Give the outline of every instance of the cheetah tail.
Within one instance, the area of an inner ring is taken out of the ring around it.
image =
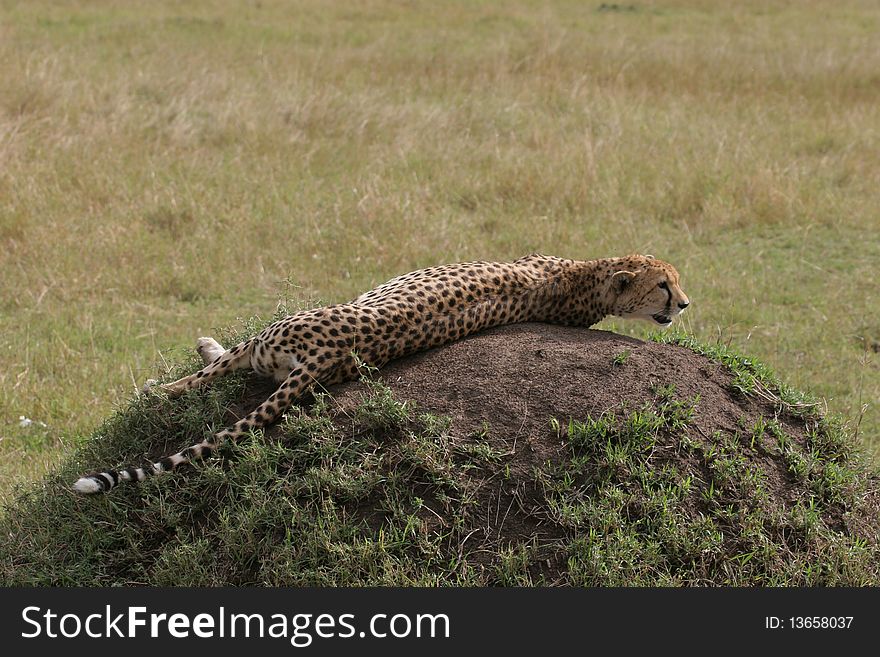
[[[154,463],[150,463],[141,468],[129,467],[122,470],[107,470],[82,477],[75,482],[72,487],[75,492],[88,495],[108,492],[122,482],[139,482],[149,477],[173,470],[180,465],[204,458],[217,448],[216,436],[195,444],[173,455],[164,457]]]
[[[122,482],[139,482],[151,476],[172,470],[182,464],[206,457],[218,447],[218,441],[225,436],[227,432],[222,432],[213,437],[191,446],[175,454],[161,458],[158,462],[148,464],[143,467],[129,467],[122,470],[106,470],[79,478],[71,487],[78,493],[87,495],[108,492]],[[246,367],[255,341],[251,338],[235,346],[197,372],[169,385],[177,387],[179,392],[204,383],[229,371]]]

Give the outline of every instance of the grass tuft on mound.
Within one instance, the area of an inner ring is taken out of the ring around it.
[[[486,421],[464,426],[455,418],[435,412],[425,400],[405,399],[370,371],[356,387],[357,404],[340,403],[335,394],[319,391],[303,408],[294,407],[278,425],[223,449],[221,458],[96,497],[77,497],[68,487],[79,475],[106,465],[123,465],[176,450],[220,428],[244,408],[251,379],[238,373],[175,401],[153,395],[137,398],[113,415],[81,449],[40,483],[21,489],[0,520],[0,573],[3,585],[217,585],[418,586],[547,585],[606,586],[755,585],[880,585],[877,478],[841,422],[820,415],[816,403],[779,383],[767,368],[722,346],[700,344],[682,333],[664,333],[655,342],[686,348],[700,367],[721,367],[731,399],[760,399],[766,414],[742,414],[737,430],[711,429],[699,413],[703,394],[680,394],[675,383],[654,383],[637,407],[627,403],[581,417],[543,416],[540,431],[524,437]],[[624,358],[616,345],[604,360],[617,377],[638,366],[639,351],[651,345],[633,341]],[[197,367],[193,358],[181,364],[172,376]],[[480,348],[478,335],[463,347]]]

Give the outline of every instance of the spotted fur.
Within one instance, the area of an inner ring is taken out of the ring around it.
[[[138,481],[212,454],[224,440],[233,440],[277,420],[312,384],[330,385],[355,378],[359,374],[356,356],[371,366],[380,367],[392,359],[445,344],[490,327],[519,322],[538,322],[589,327],[609,315],[644,319],[666,326],[690,303],[679,285],[679,276],[674,267],[651,256],[632,255],[621,258],[580,261],[533,254],[512,262],[472,262],[427,268],[399,276],[348,303],[302,311],[275,322],[259,334],[227,350],[208,337],[200,339],[198,347],[206,366],[192,375],[160,387],[173,397],[236,369],[249,368],[266,377],[272,377],[280,386],[265,402],[235,424],[179,452],[142,467],[108,470],[80,478],[73,486],[78,493],[107,492],[122,481]]]

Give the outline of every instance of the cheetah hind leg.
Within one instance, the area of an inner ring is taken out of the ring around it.
[[[148,380],[142,392],[147,393],[156,387],[171,397],[176,397],[191,389],[199,387],[220,376],[234,370],[248,368],[250,364],[250,357],[253,344],[253,340],[249,340],[239,344],[229,350],[225,350],[221,345],[211,338],[202,337],[197,342],[197,350],[206,366],[197,372],[173,382],[157,386],[155,380]]]
[[[196,350],[202,359],[205,365],[209,365],[227,350],[215,340],[209,337],[200,337],[197,341]]]
[[[196,349],[203,361],[204,365],[209,365],[227,350],[215,340],[209,337],[201,337],[197,340]],[[157,379],[148,379],[144,384],[141,390],[142,394],[148,394],[152,389],[158,385]]]

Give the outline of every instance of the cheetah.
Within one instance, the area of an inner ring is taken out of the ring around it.
[[[588,327],[610,315],[644,320],[666,327],[691,303],[679,285],[679,275],[674,266],[646,254],[584,261],[532,254],[511,262],[470,262],[425,268],[394,278],[348,303],[301,311],[273,323],[257,335],[227,350],[211,338],[200,338],[198,348],[206,367],[159,388],[173,398],[236,369],[250,368],[261,376],[273,378],[280,386],[260,406],[229,427],[177,453],[141,467],[107,470],[79,478],[72,487],[81,494],[104,493],[123,482],[137,482],[210,455],[225,441],[233,440],[275,421],[314,384],[328,386],[358,377],[360,361],[377,368],[396,358],[440,346],[491,327],[520,322],[537,322]]]

